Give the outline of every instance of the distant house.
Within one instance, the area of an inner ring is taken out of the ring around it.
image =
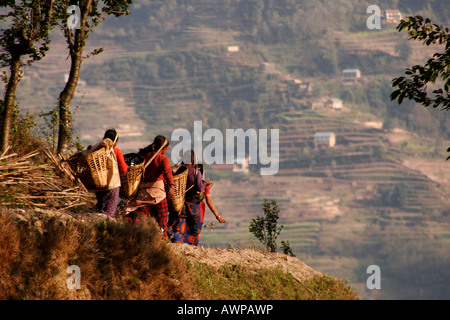
[[[295,97],[300,98],[304,96],[311,96],[312,94],[312,83],[310,82],[302,82],[301,80],[297,79],[293,79],[293,80],[289,82],[289,93]]]
[[[358,81],[361,77],[361,73],[359,69],[344,69],[342,72],[342,80],[345,82],[354,82]]]
[[[336,143],[336,137],[334,133],[332,132],[316,132],[314,136],[314,145],[317,147],[325,146],[326,147],[334,147]]]
[[[312,95],[312,83],[310,82],[304,82],[306,83],[301,83],[299,86],[299,92],[301,95],[305,95],[310,96]]]
[[[238,160],[240,159],[237,159],[237,163],[233,165],[233,167],[232,171],[238,173],[248,173],[249,171],[249,156],[244,157],[246,158],[241,159],[241,161]],[[243,162],[241,163],[238,162]]]
[[[389,9],[385,10],[385,15],[386,23],[391,24],[398,24],[402,18],[402,16],[400,11],[396,9]]]
[[[260,70],[267,73],[271,73],[275,72],[275,64],[273,63],[268,63],[264,62],[266,63],[261,63],[260,66]]]
[[[228,46],[227,49],[228,52],[239,52],[239,46]]]
[[[341,99],[335,98],[330,98],[325,104],[326,107],[334,109],[342,109],[343,104]]]

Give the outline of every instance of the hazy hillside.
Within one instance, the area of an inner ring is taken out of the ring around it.
[[[129,16],[104,21],[89,39],[86,52],[104,46],[105,52],[84,61],[81,76],[82,81],[72,104],[77,132],[84,146],[96,142],[107,128],[115,127],[121,136],[120,147],[128,153],[146,145],[158,134],[170,135],[177,127],[192,130],[194,120],[202,120],[204,129],[280,129],[280,169],[275,176],[260,177],[258,166],[251,166],[249,176],[219,171],[207,167],[206,176],[217,181],[212,194],[216,205],[228,222],[224,225],[216,224],[213,230],[204,227],[201,243],[206,246],[226,248],[254,246],[255,238],[247,231],[250,220],[261,213],[261,205],[265,198],[275,200],[280,206],[280,222],[285,226],[280,237],[289,241],[296,255],[317,270],[348,280],[361,297],[371,299],[418,299],[449,298],[447,284],[450,278],[450,177],[448,173],[445,150],[450,143],[450,120],[448,112],[427,109],[406,101],[400,106],[390,101],[391,79],[401,74],[407,66],[421,62],[440,49],[406,41],[406,36],[395,31],[395,26],[383,24],[381,30],[367,30],[367,4],[358,1],[237,0],[163,0],[157,1],[136,1]],[[56,30],[50,51],[44,60],[25,70],[25,76],[18,89],[18,100],[23,110],[48,111],[54,106],[68,69],[67,54],[62,36]],[[405,15],[421,14],[448,26],[449,9],[442,1],[391,0],[374,2],[383,9],[398,9]],[[382,269],[382,290],[366,289],[366,267],[375,264]],[[314,133],[330,130],[336,134],[336,145],[332,148],[314,148]],[[347,68],[360,69],[362,80],[352,84],[341,83],[341,71]],[[335,110],[323,106],[329,98],[341,98],[344,108]],[[206,222],[214,222],[209,214]]]

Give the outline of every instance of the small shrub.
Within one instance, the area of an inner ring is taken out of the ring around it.
[[[281,241],[282,246],[281,247],[283,250],[283,254],[286,254],[290,256],[295,257],[295,255],[290,247],[290,242],[288,241],[284,242],[286,241]]]
[[[277,246],[276,241],[283,227],[283,226],[278,227],[277,223],[279,216],[279,209],[277,204],[274,200],[270,201],[265,200],[263,204],[264,217],[257,217],[250,222],[249,230],[257,239],[261,241],[268,251],[273,252],[277,252]]]

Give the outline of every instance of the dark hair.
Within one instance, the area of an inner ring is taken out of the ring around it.
[[[183,155],[182,162],[180,163],[184,164],[182,165],[189,164],[196,166],[196,159],[194,150],[191,149],[190,151],[186,151]],[[189,156],[190,158],[190,162],[188,162],[189,160]]]
[[[103,139],[109,138],[110,139],[114,142],[116,139],[117,136],[117,142],[118,140],[118,136],[116,131],[113,127],[112,129],[108,129],[105,133]]]
[[[191,150],[191,164],[196,164],[196,159],[194,150]]]
[[[143,155],[144,155],[150,152],[155,151],[160,149],[162,145],[166,142],[165,146],[168,147],[169,145],[169,141],[165,137],[161,135],[157,135],[154,139],[153,143],[144,148],[140,149],[139,150],[138,154]]]

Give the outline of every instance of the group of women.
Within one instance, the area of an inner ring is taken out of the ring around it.
[[[183,164],[188,170],[184,205],[180,212],[175,212],[170,205],[170,198],[174,198],[174,182],[173,173],[169,158],[165,155],[169,146],[169,140],[163,136],[157,135],[151,145],[139,150],[138,154],[144,158],[146,163],[151,160],[147,166],[135,197],[129,201],[125,210],[126,217],[133,223],[138,223],[141,216],[154,217],[162,231],[162,238],[177,243],[186,243],[191,245],[198,246],[207,205],[220,223],[225,223],[225,219],[219,215],[212,201],[210,191],[214,182],[204,179],[202,171],[195,162],[195,154],[191,151],[191,162]],[[97,192],[97,209],[110,217],[114,217],[119,203],[120,182],[108,185],[108,190]],[[126,173],[128,168],[121,150],[117,148],[118,140],[118,134],[114,129],[110,129],[105,132],[103,140],[112,141],[112,171],[116,178],[110,180],[117,180],[117,176]]]

